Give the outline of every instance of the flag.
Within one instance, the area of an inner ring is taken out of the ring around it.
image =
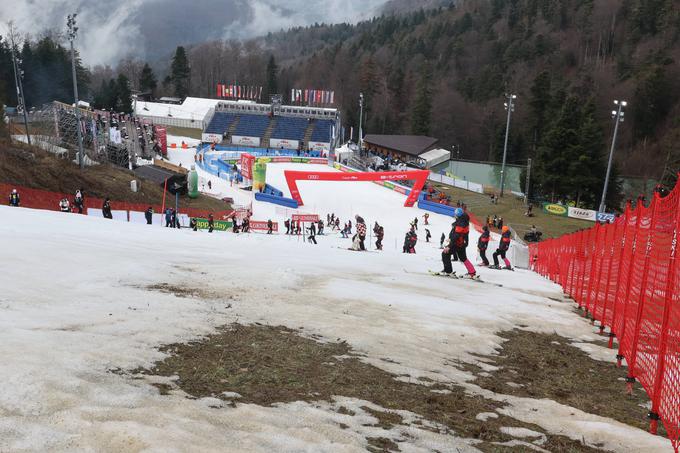
[[[221,97],[221,93],[222,87],[220,84],[217,84],[217,97]]]
[[[330,96],[330,104],[334,104],[334,91],[331,91]]]
[[[308,90],[305,89],[304,92],[304,102],[307,103],[308,101]]]

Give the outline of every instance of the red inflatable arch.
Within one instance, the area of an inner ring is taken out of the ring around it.
[[[424,186],[429,175],[429,170],[396,171],[382,172],[329,172],[299,171],[285,170],[284,172],[290,193],[292,198],[297,201],[299,206],[304,205],[299,191],[297,185],[297,180],[312,181],[331,181],[364,182],[376,181],[385,182],[391,182],[413,180],[414,184],[407,196],[404,206],[411,207],[415,204]]]

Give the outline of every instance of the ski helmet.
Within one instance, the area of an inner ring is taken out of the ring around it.
[[[454,212],[454,216],[457,217],[461,217],[463,215],[463,211],[462,208],[456,208]]]
[[[502,231],[505,232],[509,231],[509,227],[506,225],[502,227]]]

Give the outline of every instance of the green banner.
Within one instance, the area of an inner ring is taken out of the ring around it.
[[[214,220],[213,225],[214,223],[214,230],[219,231],[227,231],[233,228],[233,223],[230,221]],[[200,218],[196,218],[197,224],[197,228],[200,229],[205,230],[209,229],[208,219]]]
[[[394,190],[394,184],[387,182],[383,182],[382,184],[383,186],[392,190]]]
[[[296,157],[292,157],[291,160],[291,162],[296,163],[307,163],[309,162],[309,158]]]
[[[554,215],[562,216],[567,217],[568,215],[568,207],[559,204],[549,203],[543,203],[542,208],[544,212]]]

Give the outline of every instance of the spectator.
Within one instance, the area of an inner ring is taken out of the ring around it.
[[[82,191],[82,189],[78,189],[75,193],[74,200],[74,206],[78,211],[79,214],[82,214],[84,209],[84,199]]]
[[[70,207],[69,202],[67,198],[62,198],[62,199],[59,204],[60,210],[62,212],[68,212],[70,211]]]
[[[306,229],[310,232],[309,233],[308,240],[316,245],[317,243],[315,237],[316,231],[316,227],[314,222],[311,222],[310,227]]]
[[[267,234],[272,234],[273,228],[273,223],[271,219],[268,219],[267,223],[267,227],[268,229]]]
[[[145,218],[148,226],[152,224],[153,216],[153,209],[150,205],[145,212]]]
[[[213,215],[211,212],[208,217],[208,229],[209,233],[212,233],[214,229],[214,220]]]
[[[165,211],[165,219],[166,223],[165,227],[169,227],[173,226],[172,219],[173,211],[172,209],[168,207]]]
[[[15,207],[19,207],[20,205],[20,197],[18,191],[17,193],[17,189],[13,189],[9,196],[9,205]]]
[[[112,219],[112,212],[110,204],[110,199],[107,197],[104,202],[102,207],[102,211],[103,217],[108,219]]]
[[[191,217],[189,226],[193,231],[197,231],[197,222],[196,218]]]

